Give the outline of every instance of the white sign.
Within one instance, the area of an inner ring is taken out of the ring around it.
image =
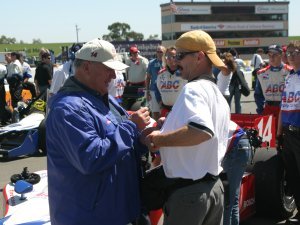
[[[255,8],[255,14],[264,14],[281,13],[288,13],[288,5],[256,5]]]
[[[244,46],[255,46],[259,45],[259,39],[247,39],[243,41]]]
[[[220,40],[216,39],[218,40],[214,40],[215,44],[217,47],[224,46],[225,46],[225,40]]]
[[[248,31],[255,30],[279,30],[284,28],[284,23],[282,22],[259,22],[261,23],[255,22],[226,22],[222,23],[199,23],[181,24],[181,31],[187,31],[199,29],[207,31],[244,31],[250,30]]]
[[[205,6],[207,5],[201,6],[184,6],[176,5],[177,7],[177,11],[174,13],[177,14],[190,15],[197,14],[202,15],[211,14],[211,6]]]

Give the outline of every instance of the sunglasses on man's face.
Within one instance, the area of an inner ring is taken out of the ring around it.
[[[190,54],[193,54],[199,52],[197,51],[194,51],[190,52],[180,52],[176,54],[176,60],[180,61],[180,60],[184,59],[184,57]]]
[[[176,59],[176,55],[166,55],[166,59],[169,60],[175,60]]]

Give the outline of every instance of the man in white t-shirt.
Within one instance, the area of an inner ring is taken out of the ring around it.
[[[221,69],[226,67],[222,60],[217,56],[214,42],[210,36],[205,32],[201,30],[194,30],[183,34],[177,40],[175,44],[177,49],[176,59],[183,78],[188,80],[188,83],[184,86],[171,111],[166,118],[160,131],[154,131],[147,136],[146,141],[148,148],[152,151],[156,151],[159,149],[165,174],[168,178],[172,178],[176,179],[176,184],[167,201],[164,206],[164,224],[169,225],[190,224],[188,225],[210,224],[219,225],[223,224],[224,194],[223,185],[218,176],[222,170],[221,162],[225,154],[228,138],[230,115],[229,107],[225,99],[215,83],[212,74],[212,65]]]
[[[127,70],[127,79],[128,85],[145,86],[146,77],[148,65],[149,63],[148,59],[140,55],[139,52],[138,48],[135,46],[131,46],[130,49],[130,56],[129,58],[125,60],[125,64],[129,66]]]
[[[49,92],[50,96],[51,96],[57,93],[62,86],[63,86],[65,82],[69,77],[74,75],[75,71],[74,72],[74,67],[73,63],[75,58],[75,54],[82,46],[82,44],[78,43],[74,44],[73,44],[68,53],[68,56],[69,60],[62,65],[57,68],[54,73]]]
[[[17,103],[22,100],[22,85],[23,73],[23,69],[21,64],[19,60],[20,58],[20,53],[18,52],[13,52],[11,53],[10,54],[10,59],[6,62],[8,62],[7,67],[7,74],[6,78],[8,82],[11,96],[12,106],[13,108],[17,107]],[[11,62],[8,61],[11,60]]]
[[[125,59],[125,64],[129,66],[126,70],[127,74],[126,81],[126,87],[124,91],[123,98],[123,105],[126,110],[130,110],[133,105],[140,96],[141,92],[145,87],[147,70],[149,61],[148,60],[148,59],[144,57],[139,54],[139,51],[136,45],[130,47],[129,51],[130,53],[130,57]]]

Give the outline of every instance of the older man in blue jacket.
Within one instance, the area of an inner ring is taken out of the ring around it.
[[[76,54],[75,65],[75,75],[67,80],[63,87],[49,102],[49,114],[46,122],[48,158],[48,182],[51,225],[79,224],[96,225],[125,225],[136,219],[140,212],[139,192],[138,187],[139,165],[139,157],[147,148],[141,144],[141,132],[150,121],[148,108],[142,108],[129,117],[127,113],[108,93],[108,86],[111,80],[115,78],[115,70],[123,70],[128,66],[116,60],[116,52],[114,47],[111,43],[97,39],[86,43]]]

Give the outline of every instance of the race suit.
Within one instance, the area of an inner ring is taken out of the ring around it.
[[[287,181],[290,188],[294,197],[298,212],[299,212],[300,208],[300,150],[300,86],[300,70],[296,71],[292,71],[286,78],[284,90],[282,94],[281,113],[282,124],[283,134],[283,146],[282,155],[285,166],[287,177]]]
[[[155,95],[157,99],[157,101],[162,103],[161,117],[162,116],[166,116],[166,114],[170,111],[176,100],[183,87],[187,82],[187,80],[182,79],[178,70],[176,71],[171,71],[168,67],[159,71],[156,84],[157,84],[157,89]]]
[[[258,71],[257,76],[257,80],[255,88],[254,96],[257,107],[256,111],[259,114],[265,114],[263,115],[273,114],[277,119],[279,113],[280,107],[281,97],[284,86],[284,82],[285,78],[292,68],[286,64],[282,64],[278,67],[274,67],[270,66],[270,65]]]

